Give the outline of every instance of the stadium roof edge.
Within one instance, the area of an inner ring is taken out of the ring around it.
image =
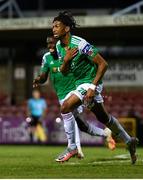
[[[143,15],[126,15],[114,17],[115,16],[108,15],[104,16],[104,15],[102,16],[75,16],[78,25],[79,23],[81,29],[82,28],[88,28],[92,27],[96,28],[101,27],[116,27],[121,26],[119,27],[126,26],[143,26]],[[35,30],[42,29],[50,29],[52,25],[52,21],[54,17],[33,17],[31,18],[24,18],[6,19],[1,19],[0,24],[0,31],[11,30],[32,30],[37,29]]]

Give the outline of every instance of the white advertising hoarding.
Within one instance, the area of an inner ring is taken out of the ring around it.
[[[103,79],[104,84],[108,86],[143,86],[143,60],[134,60],[119,61],[116,60],[108,62],[109,66],[108,65],[108,70],[107,70]]]
[[[116,16],[118,17],[111,15],[98,15],[76,16],[75,17],[77,24],[79,24],[81,28],[86,27],[104,27],[129,26],[142,26],[143,24],[143,15],[141,14],[132,14],[134,15],[130,15]],[[0,31],[3,30],[18,30],[37,29],[51,29],[52,25],[52,22],[54,18],[54,16],[49,16],[47,17],[35,17],[21,18],[5,19],[1,19],[0,24]]]

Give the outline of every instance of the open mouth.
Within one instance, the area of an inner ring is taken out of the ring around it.
[[[53,37],[58,38],[58,35],[56,34],[53,35],[55,36]]]
[[[55,50],[53,48],[50,48],[49,50],[52,54]]]

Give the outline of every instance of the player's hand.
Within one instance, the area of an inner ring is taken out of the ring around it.
[[[66,50],[66,54],[64,58],[65,63],[66,62],[69,62],[71,60],[76,56],[78,52],[78,48],[67,48]]]
[[[55,72],[57,72],[57,67],[53,67],[52,71]]]
[[[39,86],[39,83],[40,77],[37,77],[37,78],[33,80],[33,88],[35,88]]]
[[[91,108],[94,104],[94,101],[95,91],[89,88],[84,98],[84,103],[87,108]]]

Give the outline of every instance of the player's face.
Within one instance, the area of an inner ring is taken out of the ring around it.
[[[32,94],[35,99],[39,99],[40,97],[40,92],[38,91],[33,91],[33,94]]]
[[[65,36],[67,32],[66,31],[66,27],[62,22],[58,21],[54,21],[53,24],[53,28],[52,26],[53,33],[55,38],[59,39],[64,36]]]
[[[47,39],[47,47],[50,53],[53,53],[51,54],[55,53],[56,49],[56,42],[54,38],[51,37]]]

